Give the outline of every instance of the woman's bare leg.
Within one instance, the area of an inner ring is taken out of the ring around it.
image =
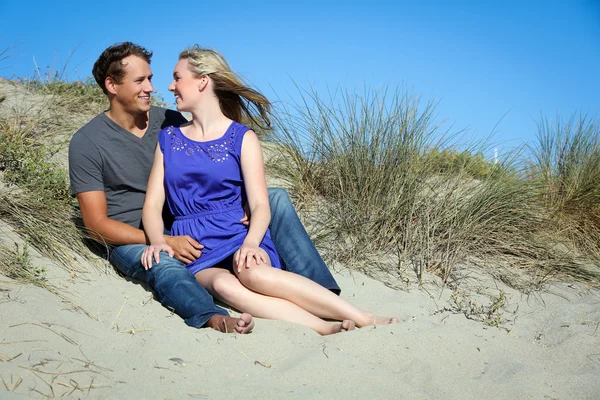
[[[323,335],[353,330],[355,325],[353,321],[333,322],[325,321],[292,303],[284,299],[266,296],[252,291],[242,285],[238,279],[227,270],[219,268],[208,268],[195,274],[196,280],[216,298],[234,307],[240,311],[249,313],[256,317],[294,322],[304,325]]]
[[[302,276],[290,272],[277,269],[263,263],[258,265],[254,262],[247,268],[242,268],[241,272],[237,273],[237,266],[234,260],[234,271],[241,283],[252,291],[269,296],[287,300],[314,315],[323,318],[338,320],[352,320],[360,327],[377,324],[389,324],[398,322],[397,318],[377,317],[369,312],[361,310],[352,305],[318,284]]]

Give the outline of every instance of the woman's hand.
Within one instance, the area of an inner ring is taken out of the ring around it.
[[[153,257],[157,264],[160,262],[160,252],[165,252],[170,256],[168,257],[173,257],[174,253],[173,249],[165,243],[151,245],[145,248],[141,258],[141,262],[145,270],[152,269],[152,261]]]
[[[252,260],[256,260],[256,264],[258,265],[262,262],[267,264],[268,257],[267,253],[261,248],[257,246],[245,243],[235,252],[233,257],[237,266],[237,271],[239,274],[242,270],[242,268],[249,268],[251,264]]]

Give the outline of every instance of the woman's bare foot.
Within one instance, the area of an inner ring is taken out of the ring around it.
[[[341,322],[327,322],[325,326],[324,331],[320,332],[317,330],[321,335],[327,335],[355,330],[356,326],[354,322],[350,320],[345,320]]]
[[[397,323],[399,322],[397,318],[391,317],[387,317],[375,316],[373,325],[393,324]]]
[[[354,321],[350,320],[345,320],[343,321],[342,322],[339,331],[340,332],[345,332],[354,330],[356,327]]]
[[[393,324],[398,323],[398,319],[393,317],[386,317],[376,316],[371,313],[366,313],[365,317],[356,325],[361,328],[367,326],[380,325]]]
[[[246,334],[251,332],[254,327],[254,321],[251,315],[247,313],[243,313],[239,318],[235,318],[228,316],[219,315],[215,315],[207,321],[206,326],[221,332],[226,333],[231,333]]]

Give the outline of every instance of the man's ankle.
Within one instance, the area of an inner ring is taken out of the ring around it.
[[[213,316],[209,318],[209,320],[205,323],[205,327],[206,327],[219,330],[223,325],[223,323],[225,316],[218,314],[214,314]]]

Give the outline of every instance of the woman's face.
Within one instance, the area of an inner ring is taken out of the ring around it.
[[[202,85],[202,77],[198,78],[194,77],[189,68],[189,64],[187,59],[181,59],[175,66],[173,74],[173,80],[169,86],[168,90],[174,93],[178,111],[191,111],[198,103]]]

